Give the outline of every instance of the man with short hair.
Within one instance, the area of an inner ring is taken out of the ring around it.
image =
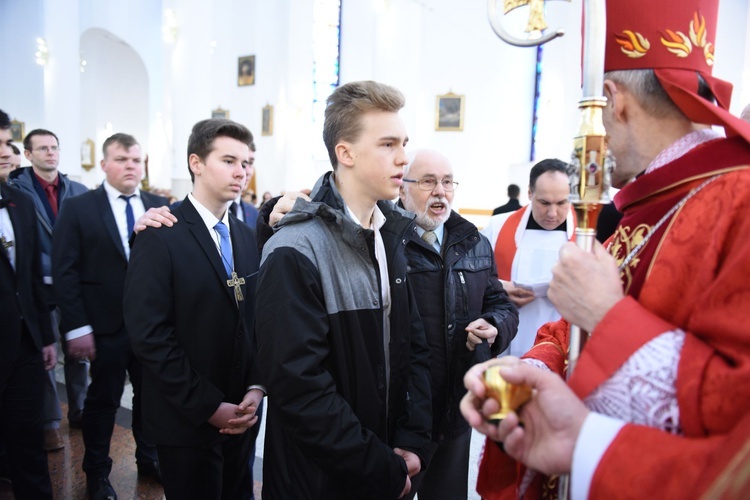
[[[15,144],[11,144],[11,148],[13,153],[11,156],[10,169],[11,172],[19,168],[20,168],[22,159],[20,150]],[[3,182],[7,182],[7,174],[2,181]]]
[[[125,286],[124,313],[134,352],[143,366],[143,406],[144,436],[157,446],[166,498],[250,498],[253,487],[249,472],[248,462],[253,444],[246,430],[257,423],[256,411],[265,393],[257,364],[254,334],[255,290],[259,260],[254,232],[229,213],[227,205],[241,193],[251,155],[252,133],[243,125],[224,119],[210,119],[195,123],[188,141],[188,166],[194,189],[172,213],[177,223],[149,229],[140,233],[134,243]]]
[[[339,86],[329,97],[325,115],[324,138],[333,170],[320,177],[307,202],[302,196],[276,227],[276,232],[265,245],[258,282],[257,327],[259,358],[270,393],[265,443],[263,497],[271,499],[306,498],[398,498],[409,492],[412,478],[426,465],[431,425],[430,410],[429,351],[409,283],[404,246],[415,230],[413,216],[388,201],[397,197],[403,181],[403,167],[408,161],[404,148],[409,138],[398,112],[404,105],[404,95],[390,86],[366,80]]]
[[[497,426],[482,420],[497,404],[486,400],[481,376],[487,365],[472,368],[465,380],[472,393],[462,401],[462,411],[471,424],[504,444],[505,454],[544,474],[570,474],[571,498],[740,498],[747,495],[747,441],[750,418],[750,346],[748,339],[748,277],[750,273],[750,172],[750,124],[729,113],[731,85],[712,76],[718,7],[717,0],[608,0],[607,5],[603,122],[616,163],[611,184],[621,189],[614,200],[624,215],[608,249],[596,243],[592,253],[566,243],[554,271],[548,294],[564,319],[541,328],[536,346],[526,355],[537,367],[522,363],[500,369],[508,383],[532,385],[535,395],[518,414],[512,413]],[[484,456],[478,489],[484,498],[495,498],[510,481],[498,467],[500,448],[489,445]],[[590,334],[566,387],[559,375],[565,371],[570,323]],[[711,125],[723,126],[726,137],[713,129]],[[514,488],[509,493],[519,497],[524,492]]]
[[[15,156],[17,155],[16,151],[20,152],[16,146],[9,142],[5,145],[7,146],[7,150],[2,153],[7,153],[7,155],[4,154],[2,163],[0,163],[0,183],[7,183],[10,172],[14,170],[14,166]]]
[[[556,159],[547,159],[539,162],[531,168],[529,183],[529,194],[530,204],[520,210],[507,214],[493,216],[482,232],[492,244],[499,277],[511,301],[519,308],[519,322],[518,333],[511,343],[508,354],[521,357],[533,344],[538,328],[545,323],[559,319],[560,315],[546,295],[546,285],[551,278],[551,270],[558,257],[559,248],[565,243],[575,239],[575,216],[569,201],[569,184],[566,163]]]
[[[515,211],[521,208],[520,203],[518,199],[520,195],[520,189],[518,185],[514,184],[510,184],[507,188],[507,194],[510,200],[505,204],[500,206],[494,209],[492,215],[497,215],[501,214]]]
[[[8,476],[12,481],[13,493],[17,499],[52,499],[52,490],[44,444],[42,395],[44,381],[47,377],[44,370],[52,370],[56,363],[56,350],[49,312],[43,299],[38,240],[39,236],[34,223],[34,207],[32,197],[0,181],[0,305],[0,397],[0,437],[8,463]],[[0,110],[0,176],[9,171],[10,166],[12,133],[10,120],[7,114]]]
[[[132,350],[124,322],[122,305],[125,279],[130,251],[128,243],[134,220],[149,208],[167,204],[167,199],[138,189],[142,176],[142,150],[135,137],[117,132],[103,143],[101,166],[106,178],[99,188],[69,200],[61,211],[53,233],[53,269],[55,293],[61,316],[60,328],[66,339],[68,357],[91,359],[91,382],[83,410],[82,429],[85,451],[83,462],[90,497],[94,499],[116,498],[115,493],[108,479],[113,464],[109,454],[111,439],[127,373],[133,389],[132,429],[136,444],[135,456],[138,474],[161,480],[155,446],[142,438],[141,367]]]
[[[254,141],[250,146],[250,158],[245,168],[246,172],[245,182],[242,189],[242,193],[234,200],[230,203],[230,210],[233,215],[252,228],[255,228],[258,216],[258,209],[254,206],[244,200],[246,193],[247,186],[254,175],[254,167],[256,148]]]
[[[464,392],[462,380],[467,369],[474,364],[496,356],[507,348],[517,329],[519,314],[498,281],[491,245],[475,226],[451,209],[456,186],[450,161],[434,150],[419,150],[410,155],[412,160],[404,169],[403,183],[400,190],[400,202],[406,210],[416,214],[416,231],[411,233],[406,245],[408,274],[430,349],[433,423],[431,454],[428,467],[412,480],[412,489],[407,498],[413,498],[418,493],[421,500],[448,498],[458,500],[467,498],[471,429],[460,414],[458,405]]]
[[[52,312],[53,330],[57,340],[60,336],[58,328],[60,319],[56,307],[52,285],[51,257],[52,251],[52,234],[59,211],[68,199],[88,191],[84,185],[70,179],[58,170],[59,165],[60,149],[58,138],[53,132],[43,129],[36,129],[29,132],[24,139],[24,156],[31,162],[31,166],[17,169],[10,174],[9,183],[33,197],[36,211],[36,217],[40,240],[42,271],[44,275],[46,301]],[[68,419],[71,427],[79,427],[88,383],[88,361],[64,355],[64,369],[68,408]],[[45,434],[45,446],[48,451],[64,448],[64,444],[59,431],[60,421],[62,417],[57,389],[57,384],[54,371],[49,371],[48,376],[49,380],[45,381],[44,402]]]

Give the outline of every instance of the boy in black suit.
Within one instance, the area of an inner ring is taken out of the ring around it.
[[[42,394],[45,371],[54,368],[56,361],[56,352],[49,313],[42,300],[42,275],[33,201],[28,195],[1,182],[0,187],[0,331],[0,432],[7,451],[10,476],[13,482],[13,491],[16,498],[53,499],[45,449],[42,418]],[[0,110],[0,178],[6,179],[10,168],[12,134],[9,116]]]
[[[173,213],[180,223],[143,232],[135,240],[125,288],[125,318],[134,350],[144,367],[144,433],[157,444],[166,498],[247,498],[253,493],[247,465],[251,444],[245,431],[257,422],[256,410],[265,392],[258,383],[253,332],[256,276],[259,263],[254,232],[227,212],[227,204],[241,193],[250,156],[251,132],[241,125],[222,118],[197,122],[188,141],[189,170],[194,184],[193,190]]]
[[[108,479],[112,465],[109,450],[117,410],[120,405],[127,371],[134,390],[132,427],[137,447],[135,453],[138,473],[161,480],[155,447],[141,437],[141,368],[132,351],[122,312],[122,299],[130,249],[128,243],[134,220],[148,209],[166,204],[167,199],[138,189],[142,175],[141,147],[132,136],[118,132],[104,142],[101,166],[106,176],[105,182],[97,189],[69,199],[61,210],[54,228],[52,258],[55,296],[61,315],[60,331],[65,335],[68,355],[75,358],[91,360],[91,382],[84,406],[82,421],[82,432],[86,449],[83,461],[90,498],[112,499],[117,497]]]

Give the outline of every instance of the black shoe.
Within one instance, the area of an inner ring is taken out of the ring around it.
[[[108,478],[106,477],[99,477],[88,481],[88,492],[90,500],[116,500],[117,496]]]
[[[141,462],[137,463],[137,472],[139,477],[147,476],[152,478],[156,481],[161,484],[162,482],[162,478],[158,460],[153,462]]]

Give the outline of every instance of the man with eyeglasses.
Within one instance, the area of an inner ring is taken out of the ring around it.
[[[43,129],[34,129],[26,135],[23,142],[25,158],[31,162],[31,167],[18,168],[10,173],[9,184],[29,194],[34,201],[39,238],[39,244],[44,282],[45,300],[52,312],[52,321],[55,338],[59,339],[59,317],[53,295],[51,265],[52,233],[59,209],[67,199],[89,191],[83,184],[73,181],[58,171],[60,145],[57,137],[53,132]],[[68,405],[68,419],[72,427],[79,427],[87,388],[88,361],[75,359],[70,356],[65,356],[65,376]],[[45,384],[44,402],[45,449],[49,451],[61,449],[64,445],[59,429],[62,416],[60,407],[54,370],[50,370]]]
[[[546,286],[552,277],[551,270],[558,258],[559,251],[563,244],[574,238],[575,230],[574,212],[568,200],[569,192],[569,182],[565,162],[555,159],[545,159],[533,166],[530,173],[529,194],[530,204],[514,212],[493,216],[482,232],[492,243],[499,277],[511,300],[519,309],[519,320],[518,334],[511,344],[508,354],[520,357],[533,346],[538,328],[545,323],[558,320],[560,315],[546,295]]]
[[[444,498],[466,499],[471,430],[460,414],[459,403],[464,392],[463,375],[474,364],[494,357],[506,349],[515,335],[518,323],[518,313],[498,280],[490,243],[473,224],[451,209],[457,183],[453,179],[453,169],[447,158],[433,150],[420,150],[411,154],[411,162],[404,167],[404,177],[399,196],[404,208],[416,214],[416,229],[406,244],[407,269],[430,349],[433,421],[431,455],[428,468],[413,478],[410,499],[418,492],[420,500]]]

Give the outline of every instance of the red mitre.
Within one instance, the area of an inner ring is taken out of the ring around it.
[[[607,32],[605,55],[605,71],[640,69],[652,69],[667,93],[680,110],[693,122],[724,126],[727,136],[741,135],[750,143],[750,124],[728,112],[731,98],[732,84],[712,76],[718,13],[718,0],[606,0]],[[698,72],[702,76],[715,96],[718,106],[698,96]]]

